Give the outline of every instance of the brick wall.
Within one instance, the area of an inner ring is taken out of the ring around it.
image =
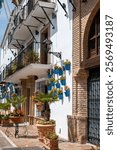
[[[85,61],[86,56],[88,48],[88,35],[92,21],[93,19],[100,7],[99,0],[87,0],[87,2],[83,3],[82,1],[78,0],[74,0],[74,4],[76,8],[76,11],[74,12],[73,19],[73,115],[68,117],[69,118],[68,121],[70,125],[69,126],[69,130],[71,134],[70,140],[71,138],[72,140],[70,141],[77,141],[80,143],[86,143],[87,139],[87,83],[88,73],[88,69],[86,70],[85,68],[81,67],[81,62]],[[74,132],[72,135],[72,131],[71,127],[77,129],[73,129],[78,133],[74,135]],[[71,121],[69,121],[70,120],[71,118]]]

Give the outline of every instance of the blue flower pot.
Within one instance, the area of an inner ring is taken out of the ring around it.
[[[60,94],[58,95],[59,99],[63,100],[63,94]]]
[[[66,85],[66,80],[61,80],[61,84],[64,85]]]
[[[60,88],[60,83],[56,83],[56,88]]]
[[[68,97],[70,96],[70,90],[66,90],[65,92],[65,96]]]
[[[53,86],[56,84],[53,82],[50,83],[52,87]]]
[[[59,70],[57,69],[55,69],[53,70],[54,74],[59,74]]]
[[[59,70],[59,76],[63,75],[63,70]]]
[[[65,66],[65,70],[70,70],[70,64],[66,64]]]
[[[53,97],[57,96],[57,92],[53,92]]]
[[[51,78],[52,76],[52,74],[48,73],[48,78]]]
[[[52,87],[50,84],[48,87],[48,91],[49,91],[53,88]]]

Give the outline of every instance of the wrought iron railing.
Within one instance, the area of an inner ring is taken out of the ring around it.
[[[32,63],[40,63],[39,58],[39,54],[33,51],[34,50],[30,50],[24,49],[26,50],[21,51],[18,55],[12,62],[7,65],[3,72],[4,79],[9,76],[13,74],[17,71]]]

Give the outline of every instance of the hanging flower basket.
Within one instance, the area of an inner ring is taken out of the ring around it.
[[[53,72],[55,73],[53,74],[59,74],[59,66],[56,65],[58,64],[55,64]]]
[[[66,80],[61,80],[61,83],[64,87],[66,84]]]
[[[59,70],[57,69],[55,69],[53,70],[54,74],[59,74]]]
[[[48,91],[51,91],[52,87],[50,84],[48,87]]]
[[[71,62],[67,60],[65,61],[64,62],[65,70],[66,70],[70,71],[71,67]]]
[[[61,76],[60,79],[61,84],[64,86],[66,85],[66,77],[65,76]]]
[[[56,84],[53,82],[50,83],[51,87],[52,87]]]
[[[65,92],[65,96],[68,97],[70,96],[70,90],[66,90]]]
[[[60,83],[58,83],[60,82],[56,83],[56,88],[60,88]]]
[[[51,78],[52,76],[52,74],[48,73],[48,78]]]
[[[70,71],[70,67],[71,65],[70,64],[66,64],[65,66],[65,70],[66,70]]]
[[[58,95],[59,99],[63,100],[63,94],[60,94]]]
[[[62,67],[59,67],[58,69],[59,73],[58,71],[59,76],[63,75],[63,72]]]

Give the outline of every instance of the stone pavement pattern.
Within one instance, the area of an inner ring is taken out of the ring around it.
[[[9,148],[13,147],[9,141],[7,140],[6,139],[2,133],[1,131],[0,134],[0,150],[2,150],[4,148]]]
[[[28,128],[28,135],[26,136],[23,135],[24,130],[23,127],[20,127],[19,132],[19,137],[17,138],[16,139],[14,135],[15,131],[14,127],[10,127],[9,131],[11,132],[9,133],[13,133],[9,135],[10,140],[19,148],[6,149],[5,147],[3,150],[32,150],[32,146],[33,148],[33,150],[37,150],[38,147],[38,150],[41,150],[42,150],[42,149],[44,145],[40,142],[39,142],[38,138],[38,134],[37,129],[35,125],[30,125],[26,128]],[[90,144],[86,144],[82,145],[77,143],[73,143],[60,140],[59,141],[59,150],[92,150],[91,146]],[[5,133],[6,127],[1,127],[0,125],[0,130]],[[39,148],[40,146],[40,149]]]

